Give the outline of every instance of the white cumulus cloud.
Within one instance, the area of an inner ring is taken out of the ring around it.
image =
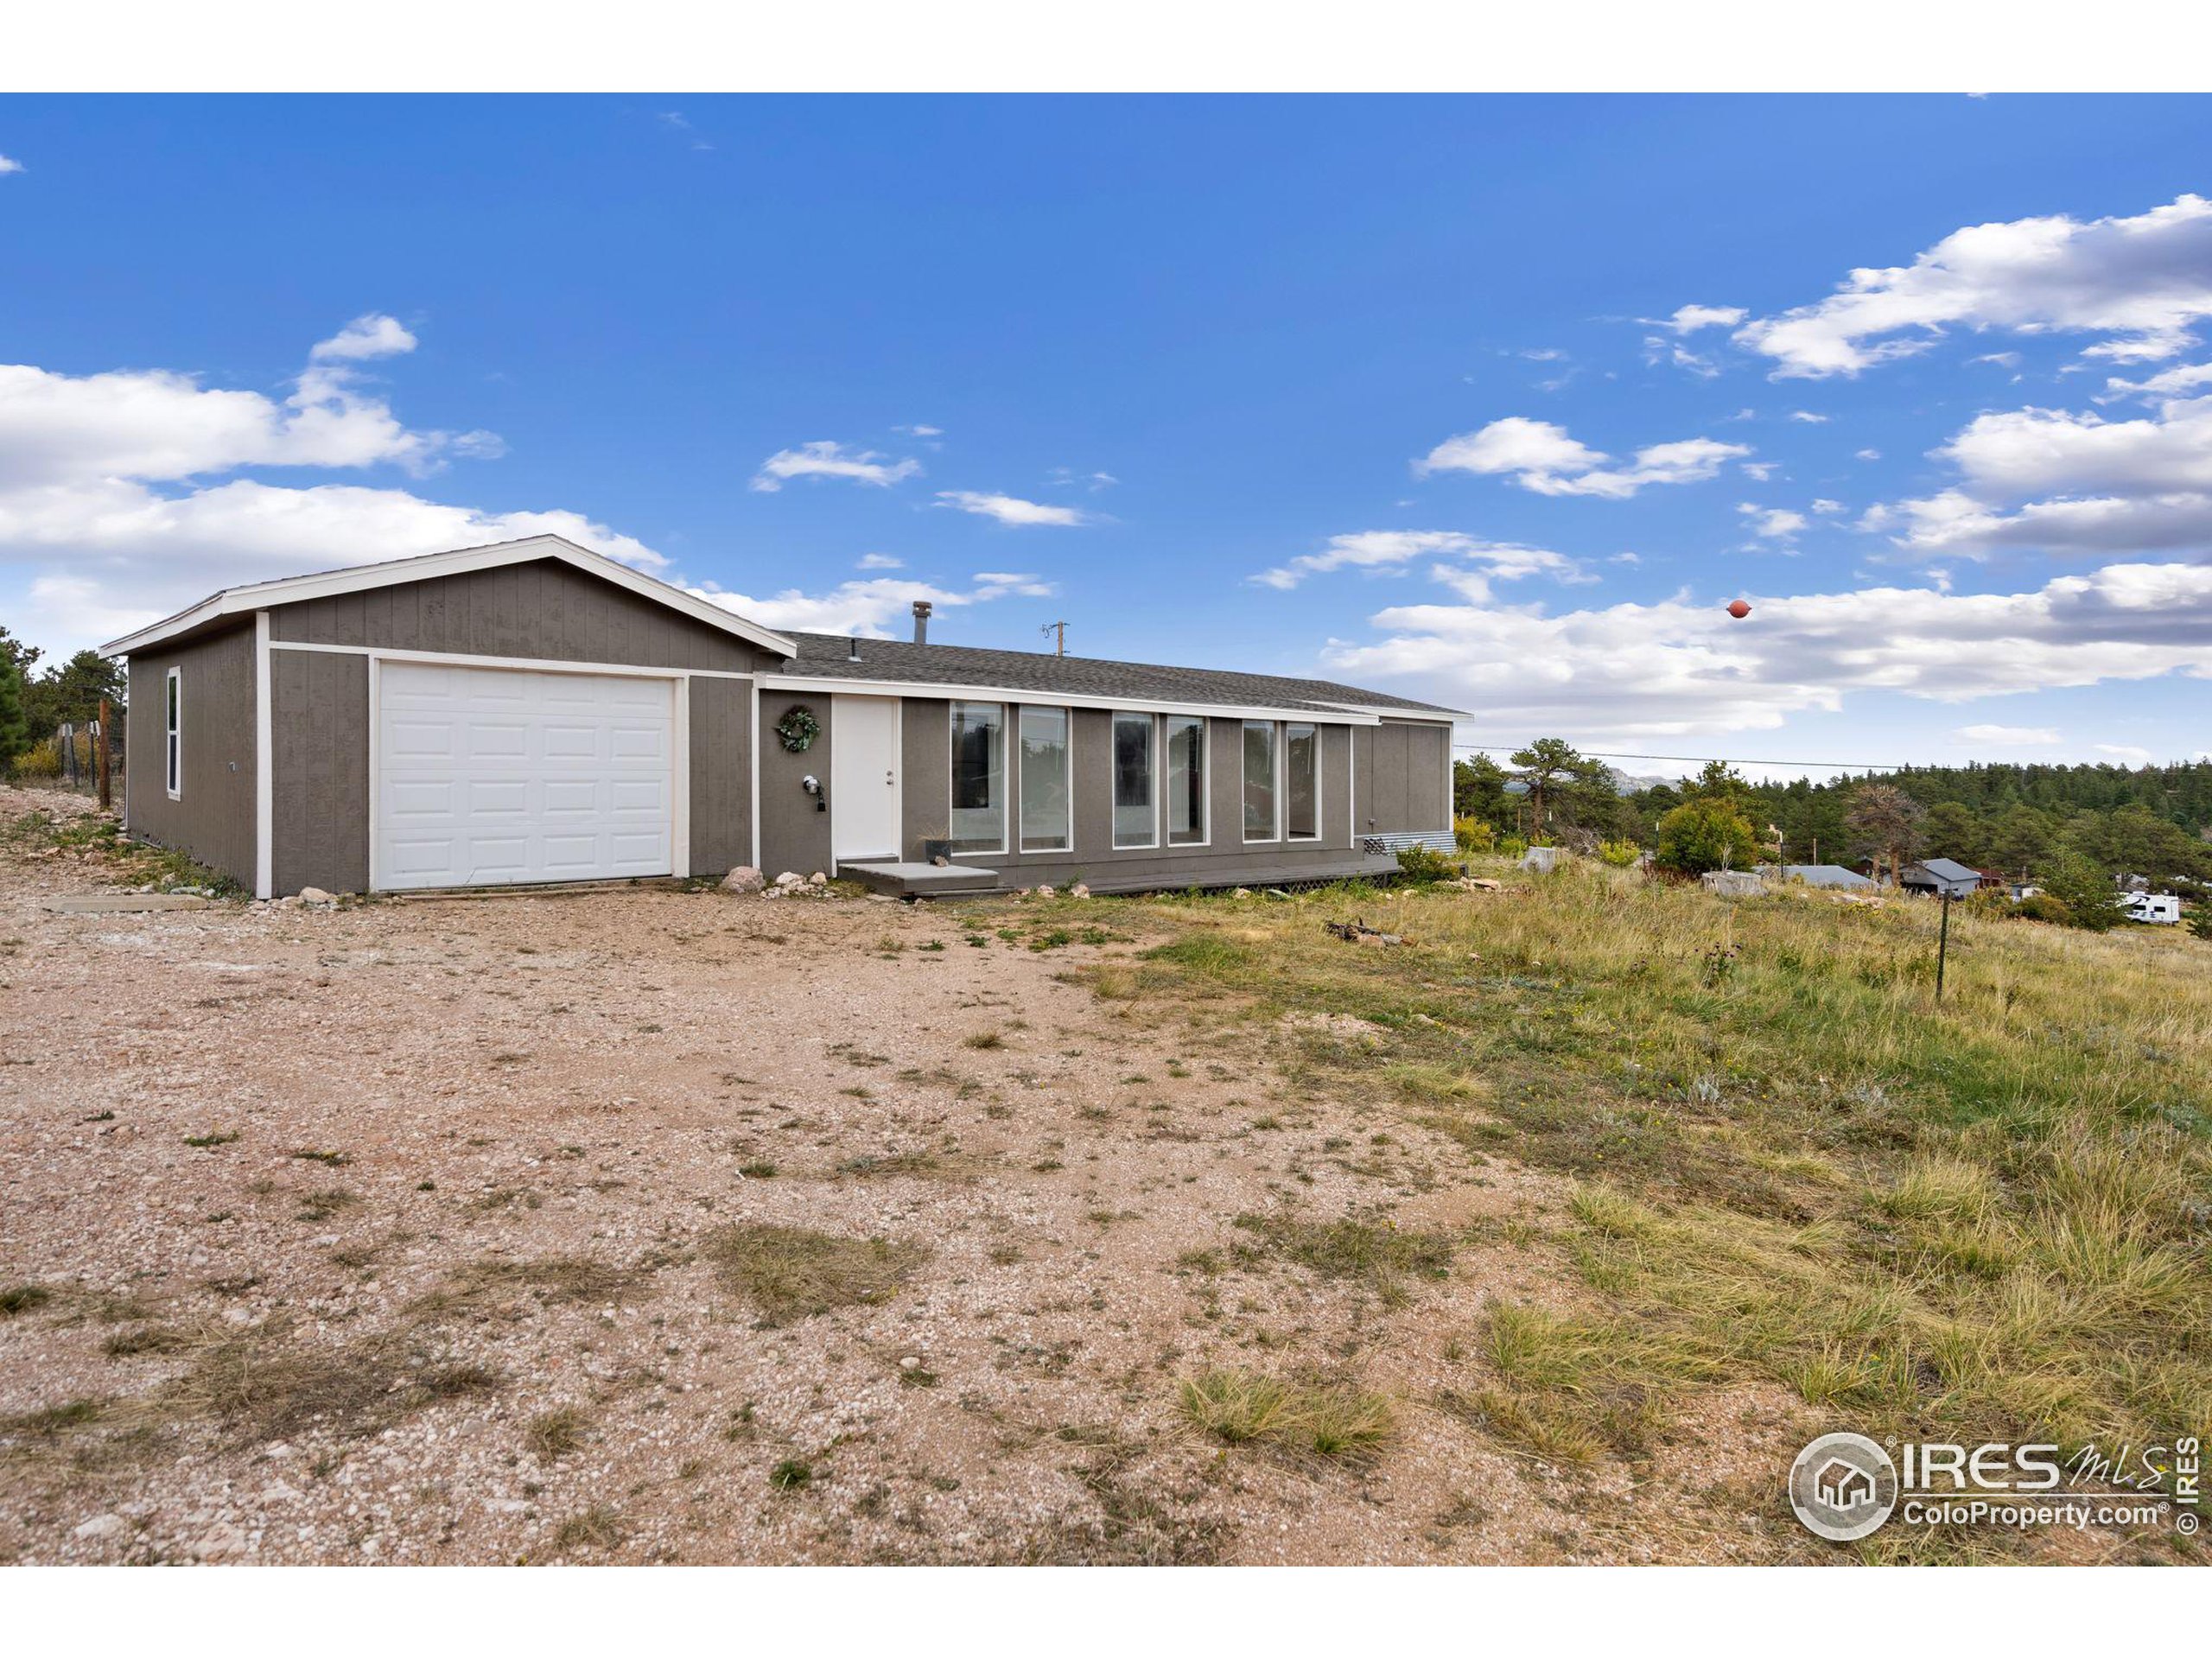
[[[2168,358],[2190,344],[2190,326],[2212,314],[2212,200],[2185,194],[2140,215],[2082,220],[2059,214],[1965,227],[1943,238],[1904,266],[1855,270],[1828,298],[1744,324],[1732,336],[1738,344],[1772,359],[1777,378],[1855,376],[1872,365],[1926,350],[1949,328],[2093,334],[2084,354],[2124,362]]]
[[[1977,722],[1955,728],[1953,735],[1962,741],[1981,747],[2056,747],[2063,740],[2058,729],[2044,727],[2024,727]]]
[[[848,451],[836,441],[814,441],[777,452],[764,461],[749,486],[755,492],[775,493],[788,480],[800,478],[830,478],[884,487],[921,473],[920,464],[910,458],[894,461],[872,450]]]
[[[1698,438],[1657,444],[1637,450],[1627,467],[1608,467],[1611,456],[1584,445],[1555,423],[1515,416],[1495,421],[1478,430],[1446,439],[1413,465],[1417,475],[1453,471],[1510,477],[1518,486],[1548,496],[1587,495],[1612,499],[1628,498],[1647,485],[1693,482],[1713,478],[1726,461],[1752,453],[1748,446]]]
[[[755,597],[709,584],[691,588],[689,591],[766,626],[804,632],[855,633],[878,638],[891,637],[904,629],[915,601],[927,601],[940,609],[970,606],[1011,595],[1050,596],[1054,586],[1025,573],[976,573],[969,589],[955,589],[917,581],[883,577],[847,581],[823,593],[811,594],[795,588]]]
[[[1013,526],[1051,525],[1076,526],[1094,522],[1094,516],[1072,507],[1039,503],[1001,493],[961,490],[938,492],[937,499],[941,504],[965,512],[990,518],[1002,524]]]
[[[1293,588],[1309,576],[1346,568],[1386,572],[1403,570],[1413,561],[1426,558],[1451,561],[1488,577],[1510,580],[1541,574],[1567,581],[1583,579],[1577,563],[1556,552],[1518,544],[1489,542],[1458,532],[1437,531],[1370,531],[1332,536],[1322,551],[1297,556],[1282,565],[1255,574],[1252,582],[1282,590]]]

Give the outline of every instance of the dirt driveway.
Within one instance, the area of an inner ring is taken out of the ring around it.
[[[100,863],[22,855],[0,855],[0,973],[6,1007],[0,1132],[0,1559],[66,1560],[1408,1561],[1767,1556],[1777,1550],[1759,1517],[1669,1546],[1647,1497],[1588,1479],[1564,1487],[1440,1408],[1486,1297],[1545,1298],[1544,1262],[1498,1236],[1541,1189],[1368,1108],[1297,1099],[1268,1058],[1273,1033],[1211,1029],[1095,997],[1080,970],[1142,948],[1129,906],[1096,900],[1090,926],[1040,932],[1018,901],[941,907],[631,889],[544,897],[65,916],[41,901],[104,886]],[[1376,1458],[1314,1459],[1202,1436],[1178,1410],[1179,1381],[1209,1365],[1351,1380],[1397,1402],[1395,1439]],[[1468,1230],[1446,1275],[1395,1285],[1268,1250],[1264,1223],[1345,1218]],[[0,817],[14,820],[39,800],[0,791]]]

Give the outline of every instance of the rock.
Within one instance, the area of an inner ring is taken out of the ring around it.
[[[749,866],[733,868],[725,876],[721,885],[724,891],[743,894],[759,893],[766,885],[762,871]]]
[[[798,873],[788,870],[779,874],[775,880],[774,885],[779,887],[789,887],[804,884],[804,879]]]
[[[910,1370],[918,1369],[921,1363],[920,1357],[912,1355],[900,1357],[899,1363],[901,1369]]]
[[[1085,883],[1078,882],[1071,887],[1068,891],[1068,896],[1078,899],[1086,899],[1090,896],[1090,890]]]
[[[294,1455],[293,1448],[286,1442],[279,1440],[268,1443],[262,1449],[262,1457],[271,1461],[283,1461]]]
[[[73,1529],[73,1535],[80,1540],[99,1540],[117,1535],[124,1530],[127,1524],[120,1516],[109,1512],[97,1515],[80,1523]]]
[[[1240,899],[1250,897],[1250,890],[1243,887],[1239,887],[1233,889],[1231,894],[1232,898]]]
[[[808,885],[815,887],[821,887],[826,885],[827,879],[824,873],[817,870],[810,874],[808,879]]]
[[[1055,896],[1056,889],[1049,884],[1041,884],[1035,889],[1036,896],[1041,899],[1049,899]]]
[[[335,896],[325,890],[314,887],[307,887],[301,889],[297,896],[303,904],[335,904]]]
[[[195,1559],[203,1560],[220,1559],[245,1553],[249,1545],[245,1530],[234,1523],[224,1522],[217,1525],[189,1547],[188,1553]]]

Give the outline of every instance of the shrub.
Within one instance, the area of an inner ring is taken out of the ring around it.
[[[1758,863],[1763,852],[1752,825],[1732,799],[1724,795],[1707,795],[1684,803],[1660,818],[1656,830],[1656,856],[1663,866],[1694,876],[1724,868],[1749,869]]]
[[[2063,901],[2047,893],[2038,893],[2021,900],[2012,907],[2011,914],[2019,918],[2058,925],[2067,925],[2070,920],[2070,913]]]
[[[49,737],[25,747],[15,759],[11,770],[17,778],[47,779],[59,777],[62,770],[60,744],[57,738]]]
[[[1457,878],[1460,871],[1451,859],[1430,848],[1416,845],[1401,849],[1396,857],[1401,873],[1409,882],[1423,884]]]
[[[1528,850],[1529,842],[1518,836],[1505,836],[1498,842],[1497,851],[1508,859],[1519,860]]]
[[[1470,817],[1454,818],[1453,830],[1455,842],[1460,853],[1472,856],[1489,854],[1496,850],[1498,838],[1496,828],[1487,821]]]
[[[2067,925],[2093,931],[2105,931],[2124,919],[2120,895],[2106,873],[2091,860],[2076,853],[2059,857],[2042,879],[2048,893],[2064,907]]]
[[[1628,841],[1600,841],[1596,848],[1597,856],[1602,863],[1613,868],[1629,868],[1637,863],[1641,855],[1641,849],[1636,842]]]

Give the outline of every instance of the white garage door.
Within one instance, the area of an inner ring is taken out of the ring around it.
[[[381,888],[438,887],[666,874],[673,869],[673,681],[636,677],[448,667],[386,661],[379,665],[375,885]]]

